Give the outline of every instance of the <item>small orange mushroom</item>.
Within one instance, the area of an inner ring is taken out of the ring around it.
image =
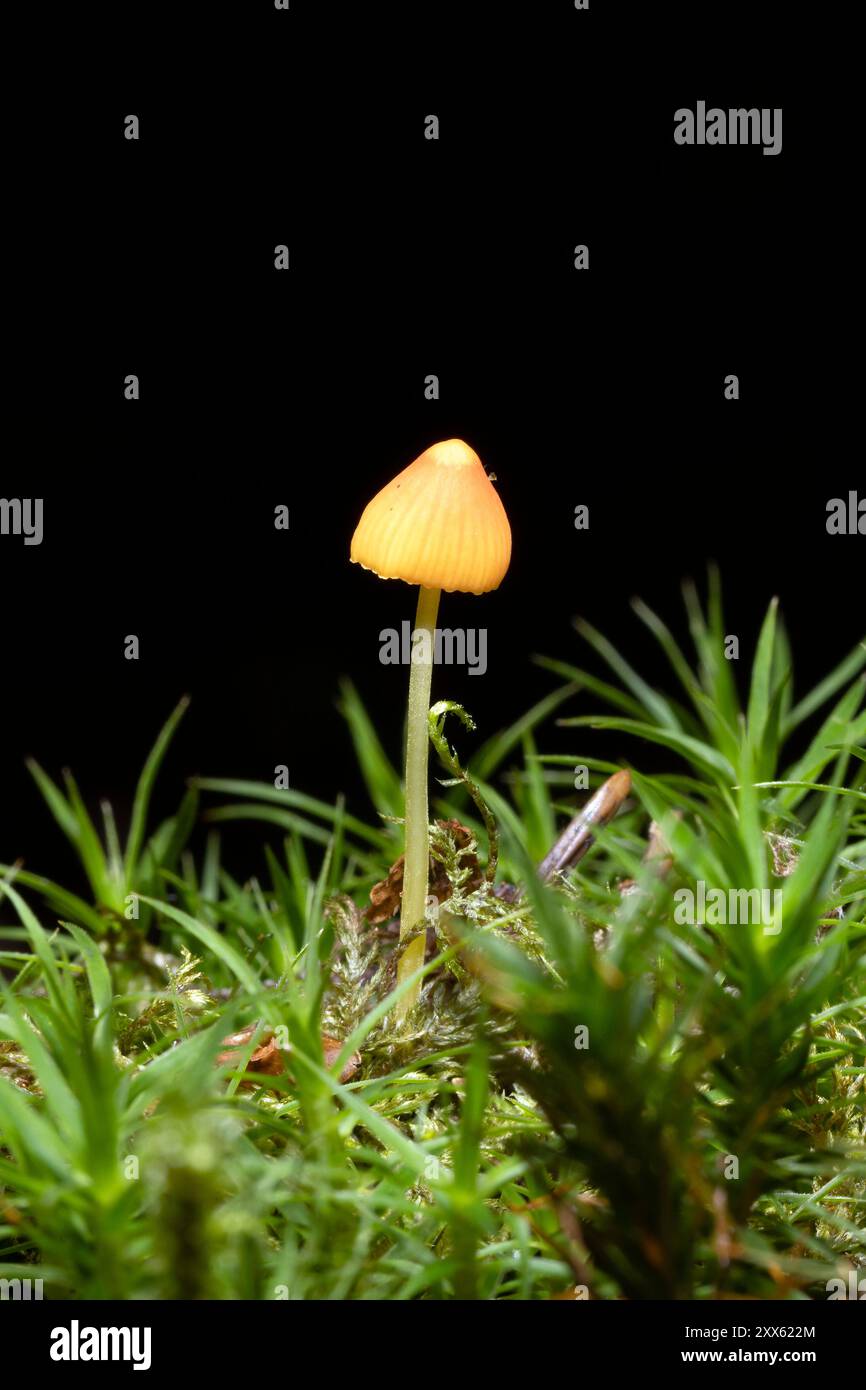
[[[511,553],[511,532],[506,512],[477,454],[463,440],[451,439],[431,446],[389,483],[368,503],[352,538],[350,560],[384,578],[420,585],[410,668],[405,787],[405,851],[400,940],[418,931],[403,951],[398,969],[399,984],[423,965],[425,942],[424,924],[428,881],[428,714],[440,590],[480,594],[498,588],[507,570]],[[420,982],[403,996],[397,1011],[403,1017],[419,997]]]
[[[481,594],[498,588],[508,568],[511,552],[511,532],[505,510],[476,452],[460,439],[452,439],[431,446],[381,490],[366,507],[351,542],[351,560],[383,578],[398,579],[432,590],[459,591]]]

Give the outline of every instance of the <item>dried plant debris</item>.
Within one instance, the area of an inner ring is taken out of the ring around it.
[[[475,840],[470,830],[455,820],[441,820],[430,827],[430,864],[428,893],[440,903],[448,901],[458,886],[467,891],[479,888],[483,881],[483,875],[479,865]],[[400,855],[390,868],[386,879],[374,885],[370,893],[370,904],[366,911],[367,920],[374,925],[382,924],[399,917],[403,882],[404,855]]]
[[[215,1059],[219,1066],[241,1066],[253,1038],[257,1033],[257,1044],[246,1062],[244,1070],[250,1076],[242,1081],[242,1085],[262,1084],[260,1078],[284,1076],[293,1082],[290,1066],[291,1045],[278,1040],[273,1029],[255,1023],[223,1039],[223,1049]],[[344,1044],[327,1034],[322,1034],[321,1039],[325,1066],[329,1068],[336,1062]],[[349,1081],[356,1073],[361,1061],[360,1053],[351,1054],[338,1076],[341,1082]]]

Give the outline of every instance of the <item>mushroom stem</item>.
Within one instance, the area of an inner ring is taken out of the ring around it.
[[[435,630],[441,589],[420,587],[410,665],[405,781],[405,853],[400,928],[400,942],[424,921],[428,888],[429,852],[428,823],[428,717],[435,646]],[[398,984],[424,965],[426,934],[423,930],[403,951],[398,967]],[[420,990],[420,981],[400,999],[397,1008],[398,1019],[405,1017],[417,1001]],[[427,635],[422,638],[415,638],[420,631]]]

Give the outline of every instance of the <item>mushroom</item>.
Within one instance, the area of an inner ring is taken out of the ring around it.
[[[452,439],[432,445],[389,483],[367,504],[351,541],[351,560],[385,579],[399,579],[420,587],[411,653],[405,774],[405,859],[399,940],[412,937],[402,953],[398,968],[398,984],[420,968],[424,960],[426,933],[424,929],[429,863],[428,822],[428,715],[440,591],[459,591],[482,594],[498,587],[508,568],[511,551],[511,533],[505,510],[477,454],[462,440]],[[405,1017],[418,998],[419,982],[401,999],[397,1017]]]

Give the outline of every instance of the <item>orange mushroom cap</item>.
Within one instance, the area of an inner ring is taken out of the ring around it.
[[[386,579],[397,578],[422,587],[480,594],[498,588],[509,566],[511,551],[511,532],[505,510],[477,454],[462,440],[452,439],[432,445],[389,483],[368,503],[352,538],[350,560]]]

